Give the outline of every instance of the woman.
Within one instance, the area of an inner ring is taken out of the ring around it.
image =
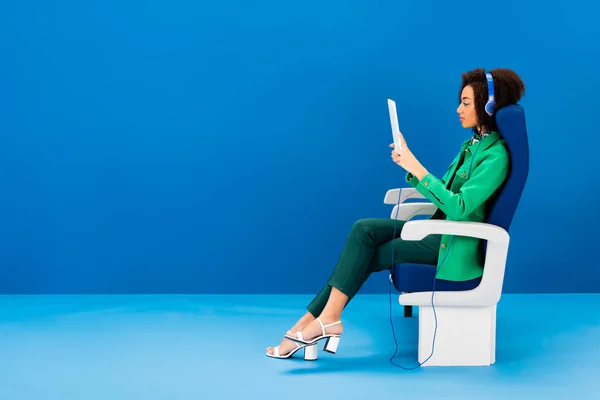
[[[267,355],[276,358],[288,358],[298,350],[324,338],[329,338],[325,350],[335,353],[343,331],[341,316],[343,310],[372,273],[392,268],[392,254],[396,263],[413,263],[430,265],[431,287],[422,290],[432,290],[434,277],[436,290],[468,290],[477,286],[483,273],[482,241],[475,238],[444,235],[430,235],[419,241],[403,241],[400,236],[404,222],[386,218],[359,219],[353,226],[344,246],[337,264],[328,282],[307,307],[308,311],[286,334],[279,346],[267,348]],[[416,158],[402,137],[402,149],[396,151],[392,143],[391,159],[406,171],[406,181],[439,208],[431,218],[458,221],[485,222],[489,207],[507,176],[509,165],[509,154],[497,128],[494,111],[520,100],[525,90],[524,83],[514,71],[507,69],[496,69],[487,74],[482,68],[463,73],[457,112],[463,127],[473,129],[473,137],[465,141],[446,173],[440,180],[427,170]],[[493,79],[492,87],[495,103],[485,109],[489,99],[488,79]]]

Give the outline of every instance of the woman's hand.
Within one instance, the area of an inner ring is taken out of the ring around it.
[[[420,180],[428,174],[428,172],[420,163],[409,149],[402,135],[399,135],[402,146],[401,150],[396,150],[394,144],[389,144],[392,149],[391,156],[393,161],[407,171],[416,177]]]

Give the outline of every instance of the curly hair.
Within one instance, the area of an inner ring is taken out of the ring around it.
[[[475,96],[475,108],[479,124],[483,126],[488,130],[497,130],[496,119],[496,112],[501,108],[511,104],[515,104],[521,99],[525,92],[525,86],[522,80],[517,73],[512,70],[504,68],[498,68],[490,71],[494,82],[495,110],[492,116],[488,115],[485,110],[485,105],[488,100],[488,91],[486,75],[486,70],[482,68],[478,68],[462,74],[462,84],[459,93],[459,104],[462,91],[465,87],[470,85],[473,89]]]

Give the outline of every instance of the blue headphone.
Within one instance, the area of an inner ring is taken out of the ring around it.
[[[493,79],[491,73],[487,72],[486,71],[486,75],[488,87],[488,100],[485,106],[485,110],[488,115],[493,115],[495,106],[494,86]]]

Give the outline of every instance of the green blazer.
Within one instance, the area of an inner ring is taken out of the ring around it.
[[[441,179],[430,173],[420,180],[408,172],[405,180],[439,208],[429,219],[445,219],[455,221],[486,222],[491,203],[498,194],[498,190],[505,180],[509,169],[509,155],[505,142],[498,132],[493,131],[481,141],[472,143],[472,138],[462,143],[461,149]],[[443,280],[458,281],[469,280],[483,276],[483,240],[462,236],[442,235],[437,264],[438,270],[436,277]]]

